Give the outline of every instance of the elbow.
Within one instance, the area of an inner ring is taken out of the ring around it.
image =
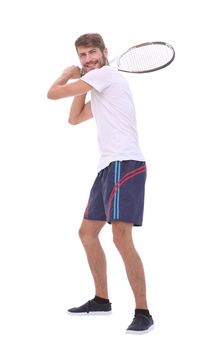
[[[48,91],[47,96],[48,99],[52,100],[56,100],[57,98],[52,91]]]
[[[70,114],[69,117],[68,122],[70,123],[68,124],[75,125],[76,125],[80,123],[79,116],[74,114]]]
[[[70,118],[69,117],[68,123],[72,125],[73,125],[73,126],[78,124],[78,122]]]
[[[56,100],[60,98],[59,95],[56,90],[55,90],[51,88],[51,90],[50,88],[47,94],[47,98],[52,100]]]

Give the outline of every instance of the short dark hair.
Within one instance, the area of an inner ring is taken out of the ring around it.
[[[100,49],[102,52],[105,48],[105,44],[101,35],[97,33],[89,33],[81,35],[75,42],[76,51],[79,46],[89,47],[92,46],[92,47],[96,47]]]

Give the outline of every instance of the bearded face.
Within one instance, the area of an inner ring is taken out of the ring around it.
[[[100,68],[105,65],[107,64],[107,49],[104,49],[102,52],[99,48],[93,47],[78,47],[77,52],[78,50],[78,54],[83,71],[86,73],[93,69]]]

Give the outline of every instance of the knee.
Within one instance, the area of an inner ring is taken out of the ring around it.
[[[119,230],[115,231],[113,231],[113,241],[116,247],[119,251],[122,251],[125,245],[125,233],[123,231]]]
[[[132,224],[114,223],[116,224],[112,224],[113,240],[114,243],[117,249],[121,252],[125,251],[126,250],[131,246],[132,238]]]
[[[89,235],[87,234],[86,230],[85,230],[81,227],[80,227],[78,232],[79,236],[80,239],[83,244],[85,245],[87,244],[89,239]]]
[[[95,238],[95,234],[89,231],[84,229],[81,226],[78,232],[79,233],[79,237],[81,241],[84,246],[87,246],[94,242]]]

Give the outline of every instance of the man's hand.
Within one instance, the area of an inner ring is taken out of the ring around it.
[[[77,66],[73,65],[68,67],[63,71],[62,76],[62,78],[64,78],[68,80],[71,79],[79,79],[81,76],[81,69]]]
[[[72,96],[76,96],[85,94],[89,91],[92,90],[93,87],[85,82],[79,79],[81,76],[81,69],[77,66],[73,65],[71,66],[66,68],[61,75],[54,83],[50,88],[48,91],[47,96],[49,99],[53,99],[53,100],[67,97]],[[77,81],[73,82],[67,82],[71,79],[77,79]]]

